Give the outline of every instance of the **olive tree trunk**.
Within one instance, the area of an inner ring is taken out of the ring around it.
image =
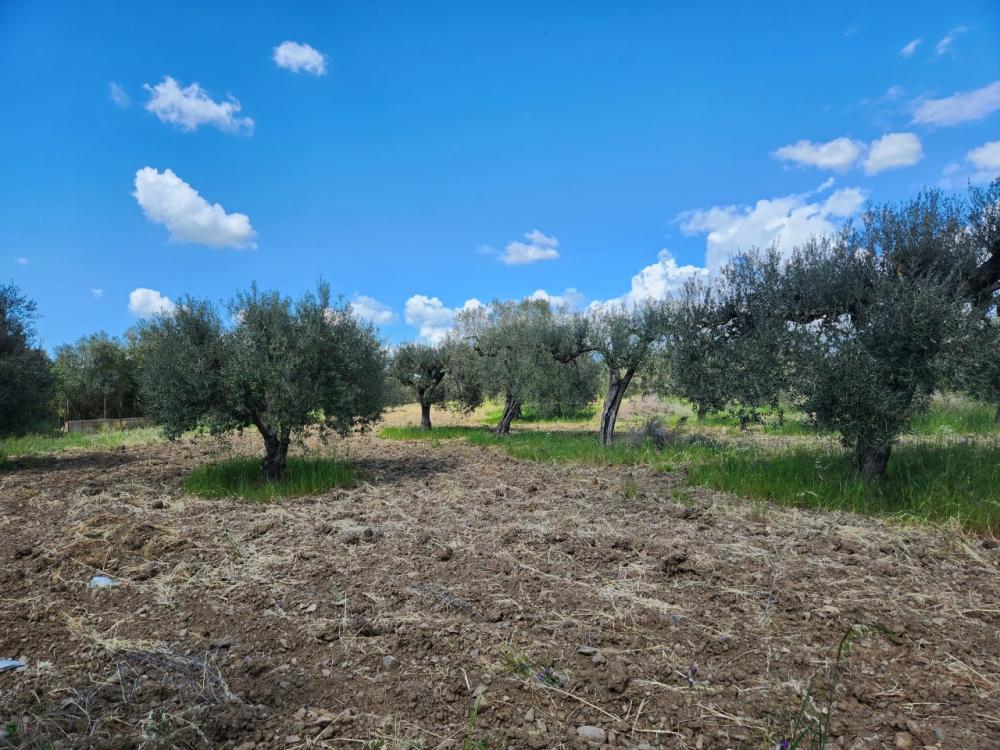
[[[421,419],[420,428],[423,430],[432,430],[431,415],[431,402],[421,401]]]
[[[856,468],[863,478],[867,480],[873,480],[885,478],[887,466],[891,451],[891,446],[872,446],[860,438],[856,446],[854,459]]]
[[[997,424],[1000,424],[1000,405],[998,405],[996,410],[994,419]]]
[[[610,370],[608,389],[603,407],[600,424],[600,439],[603,445],[608,445],[613,441],[617,417],[626,390],[635,373],[635,369],[629,368],[623,373],[617,369]]]
[[[515,399],[509,394],[506,397],[504,410],[495,432],[499,436],[505,436],[510,434],[511,422],[521,414],[521,404],[519,400]]]

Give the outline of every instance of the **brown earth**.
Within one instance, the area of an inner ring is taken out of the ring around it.
[[[266,505],[195,499],[181,489],[184,475],[200,463],[234,452],[256,453],[258,444],[248,436],[221,445],[208,437],[22,460],[0,476],[0,658],[20,657],[29,668],[0,674],[0,747],[470,747],[652,747],[675,748],[778,747],[818,671],[807,713],[826,703],[830,665],[840,638],[855,624],[873,625],[842,660],[831,723],[832,748],[999,748],[1000,739],[1000,550],[955,530],[903,528],[856,516],[773,507],[687,486],[683,476],[639,468],[536,464],[453,440],[436,445],[356,437],[339,448],[355,458],[363,475],[357,487]],[[105,591],[88,588],[93,574],[113,575],[123,585]],[[471,730],[469,717],[478,694],[482,699]]]

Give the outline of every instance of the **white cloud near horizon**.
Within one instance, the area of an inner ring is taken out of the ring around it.
[[[114,104],[121,108],[128,108],[131,104],[131,99],[122,86],[115,82],[109,82],[109,95]]]
[[[326,56],[308,44],[285,41],[274,48],[273,59],[279,67],[298,73],[303,71],[315,76],[322,76],[327,73]]]
[[[734,253],[754,248],[767,248],[776,244],[779,250],[787,254],[794,247],[802,244],[811,237],[834,234],[838,221],[851,217],[862,205],[866,197],[860,188],[850,187],[833,191],[823,202],[813,199],[814,193],[798,194],[759,200],[752,206],[719,206],[685,212],[678,217],[683,232],[689,236],[706,234],[706,268],[714,274]]]
[[[452,327],[456,316],[460,312],[484,306],[479,300],[474,298],[469,299],[459,308],[447,308],[439,298],[417,294],[410,297],[405,303],[404,316],[407,323],[418,327],[420,338],[427,343],[436,344],[443,341]]]
[[[907,58],[911,57],[922,42],[922,38],[916,38],[907,43],[899,52],[900,56]]]
[[[134,197],[149,220],[155,223],[164,225],[168,230],[171,241],[201,244],[213,247],[256,248],[254,241],[256,234],[247,215],[242,213],[229,213],[218,203],[210,204],[193,188],[180,178],[170,169],[165,169],[162,173],[151,167],[144,167],[136,172]]]
[[[643,268],[632,277],[629,291],[622,296],[603,301],[591,302],[590,309],[613,307],[633,308],[649,300],[662,300],[681,291],[689,279],[698,278],[708,278],[711,272],[708,268],[687,264],[682,266],[678,264],[672,253],[665,248],[659,252],[657,262]]]
[[[548,236],[536,229],[525,234],[526,242],[515,241],[506,245],[503,254],[500,259],[505,265],[524,265],[546,260],[552,260],[560,257],[558,250],[559,243],[557,238]]]
[[[988,142],[971,150],[966,155],[966,159],[975,169],[969,179],[975,183],[984,183],[1000,176],[1000,140]]]
[[[919,99],[914,108],[913,122],[926,125],[944,127],[985,118],[1000,108],[1000,80],[977,89],[964,92],[957,92],[951,96],[937,99]]]
[[[357,317],[378,325],[384,325],[394,323],[399,317],[390,306],[372,297],[365,295],[358,295],[350,304],[350,309]]]
[[[164,314],[168,315],[174,312],[176,305],[167,297],[156,290],[145,288],[135,288],[129,295],[128,310],[140,318],[146,318]]]
[[[912,133],[888,133],[868,144],[846,137],[840,137],[825,143],[815,143],[806,139],[777,149],[772,155],[784,161],[836,172],[845,172],[860,163],[867,174],[873,175],[884,170],[914,165],[923,157],[922,146],[918,137]]]
[[[526,297],[526,299],[533,300],[543,300],[548,302],[551,307],[558,309],[564,308],[572,310],[578,308],[583,300],[583,295],[576,288],[570,287],[565,290],[562,294],[551,294],[543,289],[538,289]]]
[[[773,152],[774,156],[784,161],[791,161],[798,164],[812,166],[822,169],[837,171],[845,171],[854,165],[861,156],[865,147],[864,143],[845,137],[840,137],[825,143],[815,143],[809,140],[800,140],[795,143],[781,147]]]
[[[919,138],[913,133],[889,133],[872,142],[863,165],[866,174],[873,175],[886,170],[900,168],[914,165],[923,158],[922,144]]]
[[[90,292],[92,296],[95,300],[103,297],[104,291],[102,288],[91,288]]]
[[[951,48],[956,38],[962,34],[966,33],[969,29],[965,26],[959,26],[950,30],[935,46],[935,56],[940,57],[947,53]]]
[[[145,84],[143,88],[150,93],[150,99],[145,106],[146,110],[157,116],[162,122],[175,124],[185,131],[193,131],[202,125],[210,125],[226,133],[240,133],[251,134],[255,123],[250,117],[238,117],[242,105],[235,97],[229,96],[227,101],[214,101],[196,81],[183,89],[177,81],[170,76],[165,76],[162,82],[152,86]]]

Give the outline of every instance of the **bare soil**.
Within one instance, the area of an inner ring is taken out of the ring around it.
[[[221,444],[209,437],[23,460],[0,476],[0,658],[22,657],[29,668],[0,675],[0,747],[463,747],[553,747],[774,748],[787,734],[815,672],[815,702],[825,706],[828,668],[840,638],[855,623],[873,626],[842,661],[831,724],[832,746],[847,748],[1000,748],[1000,549],[951,529],[903,528],[856,516],[777,508],[687,486],[681,473],[659,474],[643,468],[536,464],[462,443],[391,442],[364,435],[340,444],[360,465],[358,486],[269,505],[192,498],[183,492],[183,478],[197,464],[233,453],[255,454],[260,447],[250,435]],[[88,580],[103,573],[122,583],[113,589],[91,589]],[[472,730],[469,718],[477,695],[482,697]]]

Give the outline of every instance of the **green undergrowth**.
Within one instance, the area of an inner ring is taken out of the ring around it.
[[[289,497],[322,494],[336,487],[353,485],[355,475],[353,467],[350,463],[334,458],[305,458],[293,457],[288,459],[282,479],[278,481],[267,481],[262,477],[260,460],[251,458],[238,458],[202,465],[195,469],[186,479],[184,486],[188,493],[207,498],[233,497],[252,502],[267,502]]]
[[[885,480],[864,482],[854,471],[847,452],[826,442],[789,447],[713,441],[696,432],[675,431],[663,448],[622,434],[613,445],[603,447],[592,432],[523,430],[501,438],[482,428],[452,427],[428,432],[413,428],[387,428],[379,436],[392,439],[462,439],[474,445],[500,447],[516,458],[537,461],[584,463],[594,465],[648,465],[659,471],[684,470],[691,484],[791,506],[885,516],[907,522],[934,522],[957,521],[968,530],[1000,532],[1000,441],[960,441],[932,438],[895,447]]]
[[[153,442],[162,439],[161,431],[157,428],[151,427],[140,429],[86,433],[67,433],[55,431],[48,433],[39,433],[0,439],[0,462],[4,457],[33,456],[54,453],[70,449],[111,449],[123,446]]]

